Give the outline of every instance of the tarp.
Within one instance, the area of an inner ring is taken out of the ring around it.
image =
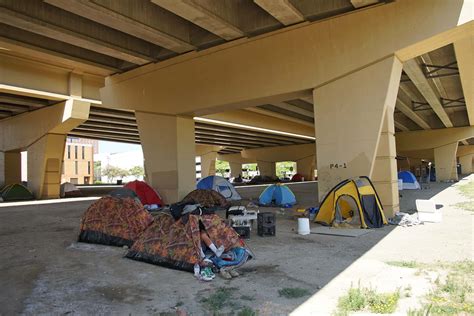
[[[368,177],[361,177],[353,179],[347,179],[341,182],[332,189],[323,199],[314,222],[335,227],[350,227],[373,228],[377,228],[387,224],[381,203],[376,191]]]
[[[398,173],[398,179],[401,179],[403,182],[403,189],[415,190],[421,188],[420,185],[415,176],[412,172],[408,171],[402,171]]]
[[[288,186],[279,184],[273,184],[266,188],[261,194],[259,198],[259,204],[267,206],[270,205],[276,205],[280,206],[291,205],[289,206],[296,204],[296,198],[293,192],[289,188]]]
[[[185,224],[181,219],[175,222],[173,218],[170,214],[163,212],[156,217],[154,223],[147,228],[146,230],[127,252],[126,257],[133,259],[180,270],[191,271],[196,263],[200,264],[202,259],[200,253],[201,242],[200,231],[200,223],[216,247],[224,246],[226,252],[237,247],[247,247],[238,234],[217,215],[213,214],[199,216],[191,214]]]
[[[83,196],[82,192],[73,184],[69,182],[64,182],[66,183],[61,184],[60,189],[60,197],[78,197]]]
[[[232,184],[224,178],[219,176],[209,176],[200,180],[197,184],[197,189],[210,189],[216,191],[222,195],[225,199],[230,200],[241,200],[241,197]]]
[[[150,186],[145,182],[136,180],[131,182],[127,183],[124,187],[132,190],[137,194],[143,205],[151,205],[155,204],[161,206],[165,205],[162,201],[162,200],[156,191]]]
[[[204,207],[209,208],[221,207],[225,208],[229,206],[230,203],[219,193],[213,190],[209,189],[196,189],[188,194],[182,201],[184,203],[188,203],[199,204]]]
[[[24,186],[20,184],[12,184],[5,186],[0,192],[0,197],[1,197],[3,201],[15,201],[28,200],[32,200],[35,198],[32,192],[30,191]]]
[[[109,196],[105,196],[93,203],[86,211],[81,219],[80,232],[78,240],[81,242],[120,246],[126,245],[130,247],[139,236],[153,221],[153,217],[146,211],[142,205],[133,198],[128,197],[122,198]]]

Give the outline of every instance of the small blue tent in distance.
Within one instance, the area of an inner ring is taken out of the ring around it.
[[[224,178],[219,176],[209,176],[200,180],[197,184],[197,189],[210,189],[216,191],[222,195],[226,200],[241,200],[241,197],[232,184]]]
[[[402,171],[398,173],[398,179],[402,180],[403,182],[403,189],[414,190],[419,189],[421,188],[419,183],[413,173],[409,171]]]
[[[266,188],[261,194],[259,198],[259,205],[276,205],[281,206],[292,205],[296,204],[296,198],[293,192],[289,188],[288,186],[284,185],[277,184],[273,184]]]

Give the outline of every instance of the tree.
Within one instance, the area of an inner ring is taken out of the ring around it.
[[[139,178],[145,176],[144,169],[142,166],[135,166],[129,169],[129,174],[133,176],[138,179]]]
[[[102,170],[102,175],[107,176],[109,182],[113,182],[114,178],[118,178],[118,177],[122,178],[128,175],[128,170],[123,169],[115,166],[109,165],[107,167]]]
[[[216,174],[217,175],[221,175],[219,176],[225,177],[225,175],[230,169],[229,163],[226,161],[216,160],[215,168]]]
[[[101,161],[94,161],[94,181],[101,181],[101,173],[102,175],[101,168]]]
[[[296,162],[286,161],[284,162],[277,162],[276,165],[276,174],[279,178],[283,178],[293,173],[294,170],[296,170]]]

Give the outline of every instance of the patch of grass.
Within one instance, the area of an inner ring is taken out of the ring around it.
[[[254,299],[253,297],[246,295],[242,295],[240,298],[240,299],[248,301],[253,301]]]
[[[358,288],[350,288],[347,293],[347,294],[338,299],[338,309],[335,315],[346,315],[350,312],[363,311],[369,311],[373,313],[389,314],[394,312],[397,306],[400,296],[399,291],[384,293],[378,293],[376,290],[359,286]]]
[[[474,199],[474,181],[472,181],[462,185],[456,186],[457,190],[460,191],[461,194],[470,199]]]
[[[460,262],[438,265],[440,269],[447,270],[448,273],[445,280],[436,279],[434,283],[437,286],[426,297],[421,309],[410,311],[412,316],[425,315],[469,315],[474,314],[474,291],[473,287],[474,281],[474,261],[465,260]]]
[[[424,265],[420,263],[418,263],[415,261],[389,261],[385,263],[392,266],[400,267],[411,268],[420,268]]]
[[[251,308],[249,307],[245,307],[237,313],[237,316],[256,316],[259,314]]]
[[[179,307],[184,305],[184,302],[180,301],[178,301],[175,306],[175,307]]]
[[[283,288],[278,291],[279,295],[289,299],[298,298],[309,295],[310,293],[307,289],[299,288]]]
[[[460,202],[455,204],[454,207],[467,211],[474,212],[474,201],[469,201],[467,202]]]
[[[232,288],[218,287],[215,292],[208,297],[207,298],[203,298],[201,301],[205,306],[208,310],[212,311],[215,313],[220,311],[223,307],[227,305],[231,305],[232,294],[238,289],[236,288]]]

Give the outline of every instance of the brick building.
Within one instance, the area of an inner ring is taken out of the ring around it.
[[[74,184],[92,184],[94,176],[94,153],[98,148],[98,142],[95,140],[68,137],[66,143],[64,154],[63,165],[61,180],[62,183],[66,182],[70,182]]]

